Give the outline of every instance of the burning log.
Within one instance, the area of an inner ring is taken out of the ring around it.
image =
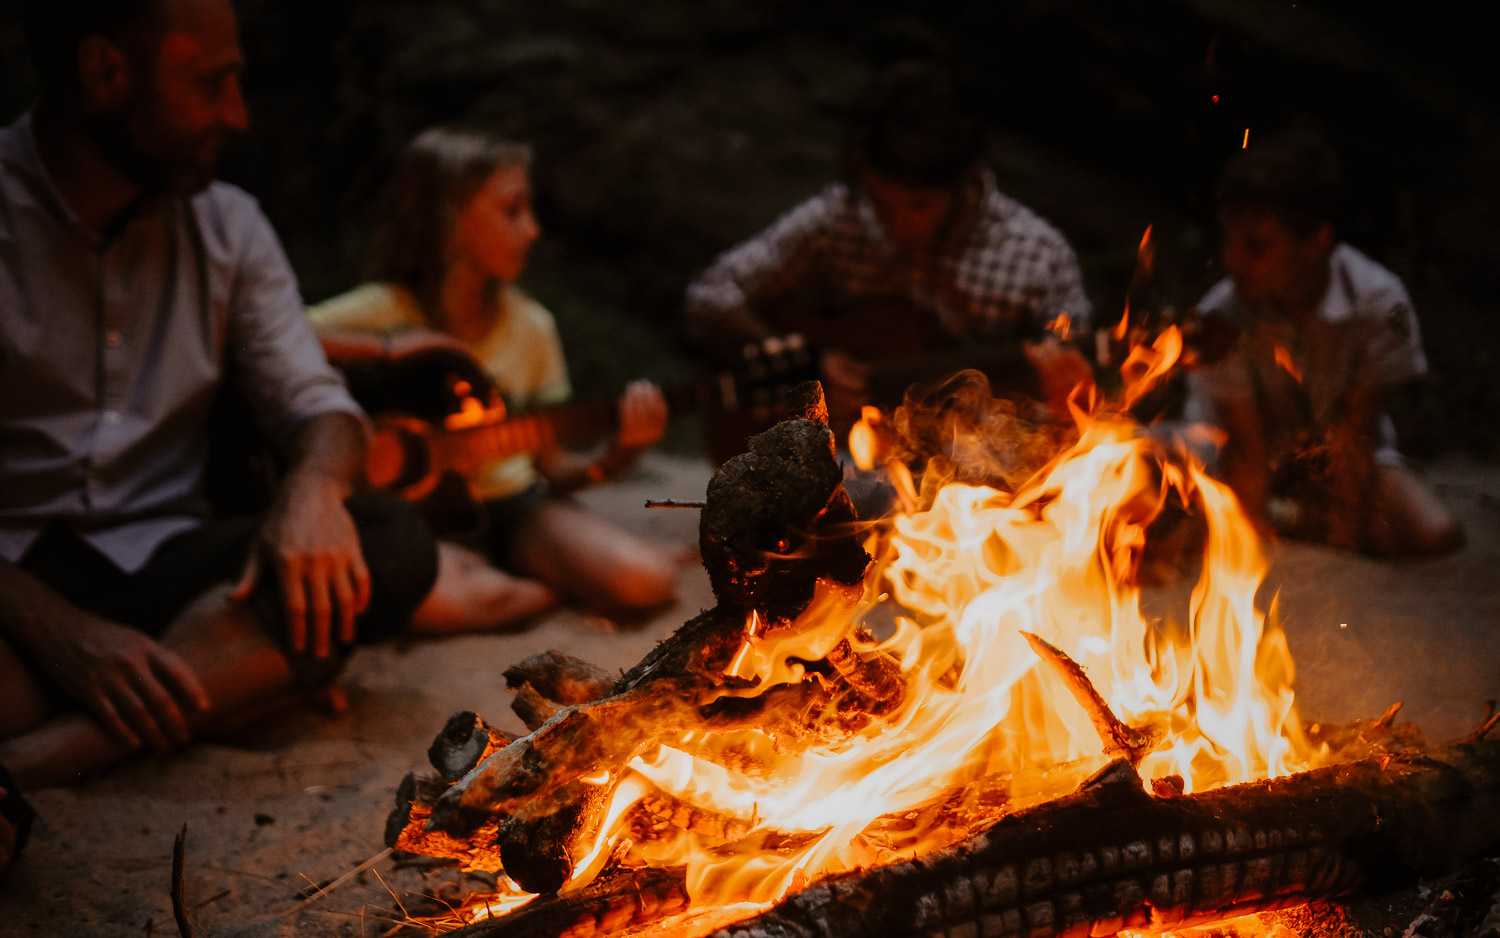
[[[528,681],[518,687],[512,702],[512,709],[522,721],[529,731],[536,731],[558,712],[558,708],[540,694]]]
[[[586,661],[556,650],[551,650],[533,655],[503,672],[508,688],[516,688],[529,683],[541,697],[561,705],[573,705],[601,699],[610,693],[618,678]]]
[[[1381,892],[1446,870],[1500,843],[1500,741],[1480,741],[1420,754],[1372,760],[1165,799],[1149,796],[1128,761],[1117,759],[1072,795],[1009,816],[961,844],[917,860],[835,876],[798,893],[771,910],[718,932],[715,938],[794,938],[959,935],[993,938],[1115,934],[1121,929],[1187,925],[1349,894],[1357,889]],[[641,873],[622,870],[598,880],[584,895],[540,901],[506,918],[478,923],[451,933],[457,938],[509,938],[544,934],[605,935],[666,918],[665,909],[653,916],[630,898]],[[655,888],[674,881],[669,870],[655,872]],[[616,924],[602,910],[615,910]]]
[[[856,511],[841,483],[844,472],[834,458],[834,438],[825,420],[800,418],[786,420],[751,439],[748,451],[727,461],[711,479],[700,524],[700,551],[719,605],[755,611],[768,620],[791,619],[807,607],[820,577],[851,585],[859,584],[870,559],[855,534]],[[819,398],[804,408],[815,417],[827,413]]]
[[[429,761],[438,772],[442,782],[453,783],[460,779],[491,754],[514,740],[515,736],[490,726],[476,714],[470,711],[460,711],[450,717],[428,750]]]

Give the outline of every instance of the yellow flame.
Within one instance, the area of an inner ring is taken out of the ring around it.
[[[850,452],[857,468],[866,471],[871,470],[876,464],[878,456],[878,441],[875,427],[882,421],[882,415],[878,408],[866,405],[862,409],[861,417],[851,430],[849,438]]]
[[[1303,381],[1302,373],[1295,363],[1289,350],[1277,344],[1274,348],[1274,359],[1277,365],[1283,369],[1299,383]]]

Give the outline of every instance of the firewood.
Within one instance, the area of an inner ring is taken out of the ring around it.
[[[451,716],[428,749],[429,760],[443,781],[451,783],[459,780],[489,755],[515,739],[514,735],[490,726],[472,711],[459,711]]]
[[[535,731],[553,717],[559,711],[557,707],[543,697],[528,681],[518,687],[511,705],[513,710],[529,731]]]
[[[751,438],[748,451],[725,462],[711,479],[700,523],[700,553],[718,604],[758,612],[765,620],[792,619],[810,603],[817,579],[824,578],[851,585],[859,583],[870,559],[861,546],[855,526],[856,512],[841,484],[843,472],[834,455],[834,437],[825,422],[793,418]]]
[[[1136,774],[1122,758],[1074,795],[1012,815],[962,845],[915,861],[833,877],[792,897],[771,911],[719,932],[716,938],[802,938],[815,935],[900,936],[971,934],[983,938],[1077,934],[1108,935],[1125,928],[1183,926],[1350,893],[1359,888],[1382,893],[1481,854],[1500,843],[1500,743],[1462,744],[1423,754],[1324,768],[1283,778],[1163,799],[1146,795]]]
[[[409,772],[398,787],[395,807],[387,818],[384,840],[389,849],[436,858],[454,860],[470,868],[495,872],[503,868],[499,850],[494,844],[497,824],[493,820],[460,837],[440,830],[428,830],[427,823],[433,803],[448,786],[439,778],[421,777]]]
[[[1071,657],[1036,635],[1022,631],[1022,635],[1036,654],[1051,666],[1062,679],[1065,685],[1088,714],[1103,743],[1106,756],[1126,758],[1132,766],[1138,766],[1142,758],[1154,748],[1155,741],[1147,734],[1127,725],[1115,715],[1089,680],[1081,667]]]
[[[717,932],[715,938],[781,938],[969,935],[985,938],[1109,935],[1129,927],[1186,925],[1363,891],[1379,893],[1443,872],[1500,845],[1500,741],[1486,741],[1329,767],[1286,777],[1162,799],[1150,796],[1127,760],[1115,760],[1074,794],[1009,815],[956,846],[914,860],[828,877],[759,915]],[[681,890],[681,870],[617,871],[603,875],[579,895],[540,899],[513,914],[451,932],[455,938],[509,938],[548,934],[603,935],[660,921],[670,913],[648,914],[634,893],[645,878],[657,892]],[[617,924],[605,928],[609,911],[627,908]],[[702,935],[709,931],[678,928],[673,934]]]
[[[844,639],[829,652],[826,659],[846,682],[864,697],[870,714],[881,715],[895,709],[905,698],[906,684],[898,662],[886,653],[878,651],[862,655],[855,652],[848,639]]]
[[[613,773],[660,742],[690,730],[724,732],[747,728],[774,728],[791,740],[825,743],[866,729],[876,717],[857,708],[850,710],[839,708],[840,696],[823,675],[813,672],[798,684],[778,686],[754,698],[723,697],[702,703],[706,692],[687,679],[663,679],[601,701],[564,708],[533,733],[501,749],[444,792],[433,807],[429,824],[461,837],[497,815],[508,816],[526,809],[539,816],[559,810],[566,804],[552,795],[583,776]]]
[[[503,672],[508,687],[514,689],[527,682],[545,699],[564,705],[578,704],[600,699],[608,695],[618,678],[588,662],[561,651],[549,650],[531,656]]]
[[[555,893],[569,878],[581,838],[593,830],[611,788],[580,780],[563,787],[554,798],[531,803],[516,813],[499,821],[495,839],[505,871],[523,890],[540,894]],[[544,810],[549,804],[554,810]]]

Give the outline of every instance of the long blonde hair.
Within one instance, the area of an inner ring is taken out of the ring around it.
[[[375,239],[370,273],[374,279],[400,285],[412,294],[432,326],[443,327],[439,298],[449,261],[451,236],[462,210],[488,178],[502,168],[530,168],[533,154],[529,145],[501,137],[491,129],[479,124],[454,123],[434,126],[417,135],[403,150],[388,188],[383,215]]]

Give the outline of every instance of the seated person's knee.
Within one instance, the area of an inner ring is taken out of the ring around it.
[[[615,602],[630,608],[647,608],[661,604],[675,598],[677,571],[670,559],[654,549],[650,554],[631,556],[621,563],[610,585],[610,591]]]

